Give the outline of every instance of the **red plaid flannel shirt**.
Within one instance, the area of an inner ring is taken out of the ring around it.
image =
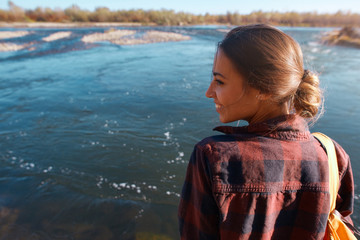
[[[237,239],[307,239],[323,239],[329,210],[328,165],[326,153],[317,140],[310,134],[306,121],[301,117],[294,115],[286,115],[264,122],[242,127],[223,126],[213,129],[226,134],[209,137],[198,143],[195,147],[189,163],[183,188],[178,213],[181,239],[197,240],[224,239],[228,240]],[[341,183],[337,200],[337,210],[347,217],[353,212],[354,185],[349,157],[339,145],[335,143],[339,167],[339,172]]]

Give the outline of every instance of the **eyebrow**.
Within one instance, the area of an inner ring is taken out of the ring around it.
[[[226,77],[220,73],[216,72],[212,71],[214,72],[212,72],[214,76],[217,76],[218,75],[226,79]]]

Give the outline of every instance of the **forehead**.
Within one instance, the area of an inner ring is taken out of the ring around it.
[[[240,77],[240,75],[231,61],[220,48],[219,48],[215,56],[214,61],[213,68],[213,72],[219,73],[223,75],[223,76],[227,78],[231,78],[236,77],[236,78]]]

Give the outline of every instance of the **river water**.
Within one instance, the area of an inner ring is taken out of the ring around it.
[[[178,32],[192,37],[189,41],[129,46],[119,46],[108,43],[85,44],[80,41],[84,34],[105,31],[101,28],[63,29],[27,29],[33,33],[25,37],[8,40],[17,43],[34,42],[35,49],[0,54],[0,239],[178,239],[177,220],[177,206],[188,160],[194,144],[203,138],[213,134],[212,128],[220,124],[212,102],[204,94],[210,81],[213,57],[216,49],[216,44],[224,35],[216,26],[164,27],[156,30]],[[347,47],[325,46],[320,43],[321,34],[332,29],[320,28],[281,28],[300,42],[303,49],[307,68],[319,71],[326,98],[325,115],[312,127],[312,131],[324,132],[340,143],[351,157],[356,187],[353,221],[360,227],[360,162],[360,120],[360,50]],[[73,31],[71,38],[45,43],[40,39],[57,31]]]

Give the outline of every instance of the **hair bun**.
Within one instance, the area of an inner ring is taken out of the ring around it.
[[[296,113],[303,117],[308,118],[314,118],[318,113],[322,103],[322,92],[319,86],[320,85],[318,76],[310,71],[308,70],[304,70],[304,73],[300,83],[294,97],[294,102],[293,102]]]

